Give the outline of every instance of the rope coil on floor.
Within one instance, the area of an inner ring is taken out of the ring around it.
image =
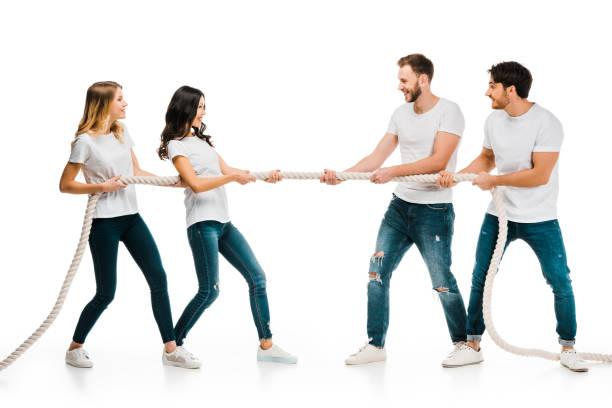
[[[559,360],[559,353],[550,352],[534,348],[530,349],[515,346],[505,341],[498,333],[493,322],[491,309],[493,284],[498,267],[505,247],[507,236],[507,220],[501,195],[495,187],[491,192],[498,215],[499,231],[496,244],[486,277],[483,302],[483,312],[486,328],[491,338],[500,348],[517,355],[537,357],[553,360]],[[0,362],[0,371],[4,370],[23,354],[42,336],[55,320],[61,310],[84,253],[90,232],[96,205],[101,194],[94,194],[89,196],[80,238],[76,251],[55,303],[50,313],[37,330],[8,356]],[[177,183],[178,176],[155,177],[151,176],[125,176],[120,179],[124,184],[171,185]],[[391,181],[400,182],[410,182],[435,183],[438,177],[437,173],[429,175],[416,175],[396,177]],[[319,179],[324,172],[281,172],[284,179],[308,180]],[[369,180],[373,173],[339,172],[335,176],[340,180]],[[593,353],[579,353],[580,357],[586,360],[612,362],[612,355]],[[477,174],[457,174],[453,176],[455,182],[469,182],[476,178]],[[252,172],[251,175],[260,180],[268,178],[269,172]]]

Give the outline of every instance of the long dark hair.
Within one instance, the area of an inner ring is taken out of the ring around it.
[[[164,129],[161,134],[161,143],[158,152],[160,159],[168,159],[168,155],[167,146],[170,141],[176,139],[181,139],[189,135],[190,130],[193,129],[195,136],[206,141],[211,147],[214,147],[211,141],[211,136],[203,134],[207,126],[202,122],[200,128],[192,127],[193,120],[196,118],[200,98],[204,98],[203,92],[198,89],[187,86],[182,86],[174,93],[168,106],[165,118],[166,124]]]

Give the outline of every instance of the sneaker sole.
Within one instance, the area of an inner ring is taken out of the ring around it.
[[[370,364],[380,362],[385,362],[386,360],[386,358],[381,360],[376,360],[361,362],[351,362],[345,361],[345,365],[352,365],[350,366],[359,365]]]
[[[565,364],[561,363],[561,365],[565,367],[574,372],[587,372],[590,370],[586,367],[584,368],[574,369],[570,367]]]
[[[90,364],[92,365],[80,365],[75,362],[69,361],[70,360],[65,360],[65,363],[73,367],[80,368],[91,368],[93,367],[93,363]]]
[[[164,360],[162,360],[162,364],[166,366],[176,367],[180,368],[191,369],[197,369],[201,368],[201,365],[187,366],[181,363]]]
[[[262,362],[269,362],[285,364],[296,364],[297,362],[297,358],[291,358],[275,357],[257,356],[257,361]]]
[[[442,367],[449,368],[454,368],[461,367],[469,365],[474,365],[482,363],[485,360],[481,360],[476,362],[471,362],[463,364],[454,365],[442,363]]]

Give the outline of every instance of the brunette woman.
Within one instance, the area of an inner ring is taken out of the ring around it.
[[[205,114],[204,95],[200,90],[184,85],[177,90],[170,101],[166,115],[166,125],[161,136],[161,143],[158,153],[161,159],[170,159],[186,185],[185,200],[188,237],[192,252],[199,284],[198,291],[183,312],[175,327],[177,345],[181,346],[187,335],[203,312],[212,304],[219,294],[219,273],[218,254],[223,255],[242,275],[248,284],[251,309],[260,344],[257,350],[257,360],[284,363],[297,363],[297,358],[273,343],[270,327],[270,318],[265,275],[245,238],[230,220],[224,185],[234,181],[243,185],[256,180],[245,170],[241,170],[228,166],[215,150],[210,137],[204,134],[206,127],[202,121]],[[267,181],[274,183],[282,179],[279,170],[271,172]]]

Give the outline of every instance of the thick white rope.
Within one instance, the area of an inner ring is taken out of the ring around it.
[[[490,336],[497,345],[508,352],[524,356],[539,357],[554,360],[559,360],[559,354],[538,349],[527,349],[512,345],[502,339],[496,330],[492,320],[491,303],[493,284],[495,277],[505,246],[507,235],[507,220],[501,196],[495,188],[491,190],[498,215],[499,231],[496,245],[486,277],[483,302],[483,311],[485,324]],[[42,336],[55,320],[62,307],[85,250],[91,228],[95,207],[101,194],[94,194],[89,197],[86,210],[80,239],[73,259],[55,304],[50,313],[37,330],[6,358],[0,362],[0,371],[4,370],[23,354]],[[167,185],[175,184],[178,180],[177,176],[158,177],[146,176],[126,176],[121,178],[122,183],[129,184]],[[431,175],[419,175],[396,177],[392,181],[401,182],[410,182],[433,183],[437,180],[438,174]],[[299,179],[303,180],[318,179],[322,176],[324,172],[281,172],[284,179]],[[372,173],[339,173],[335,176],[340,180],[369,180]],[[612,362],[612,355],[592,353],[580,353],[580,357],[587,360],[607,362]],[[456,174],[453,179],[457,182],[472,181],[478,175],[472,174]],[[260,180],[268,179],[269,172],[254,172],[250,174]]]

